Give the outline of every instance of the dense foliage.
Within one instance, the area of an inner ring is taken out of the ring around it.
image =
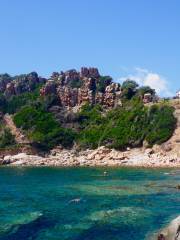
[[[146,135],[146,139],[150,145],[156,144],[160,144],[168,140],[172,135],[174,131],[176,124],[176,120],[173,114],[174,109],[173,108],[166,105],[162,105],[158,106],[159,105],[155,105],[151,107],[148,113],[148,118],[150,119],[148,127],[148,134]]]
[[[16,144],[14,136],[13,136],[8,128],[4,128],[3,131],[1,128],[0,137],[0,148],[2,148],[11,147]]]
[[[71,80],[69,84],[71,88],[80,88],[81,87],[83,83],[81,79],[74,79],[76,80]]]
[[[173,109],[167,105],[155,105],[149,108],[145,107],[142,103],[138,98],[133,98],[132,100],[127,102],[124,106],[117,109],[112,110],[103,116],[99,108],[90,106],[85,106],[79,115],[79,119],[81,124],[82,129],[80,132],[78,140],[81,146],[87,148],[95,148],[101,145],[104,145],[118,149],[123,149],[128,146],[134,147],[142,145],[145,139],[150,145],[159,144],[169,139],[173,133],[176,123],[176,121],[173,115]]]
[[[109,76],[100,76],[98,80],[97,89],[97,91],[104,93],[105,91],[106,86],[110,84],[112,82],[112,78]]]
[[[43,83],[40,78],[36,84],[34,80],[38,78],[37,73],[33,72],[28,75],[22,75],[14,77],[18,81],[22,81],[29,82],[25,90],[23,83],[21,86],[23,90],[20,94],[12,95],[8,98],[3,89],[5,83],[15,80],[7,74],[0,75],[1,88],[0,91],[0,111],[4,113],[14,114],[14,121],[17,127],[22,129],[33,145],[45,150],[51,149],[59,144],[65,147],[71,147],[75,141],[82,148],[95,148],[102,145],[119,149],[124,149],[129,146],[134,147],[141,146],[145,140],[150,146],[164,142],[169,139],[172,135],[176,125],[176,120],[173,115],[174,108],[164,104],[155,104],[150,107],[145,106],[142,100],[145,93],[155,94],[154,90],[147,86],[139,87],[135,81],[129,80],[124,81],[121,87],[122,91],[121,96],[122,106],[117,107],[108,111],[99,105],[91,105],[87,104],[82,107],[80,112],[76,114],[72,113],[76,116],[70,119],[75,122],[76,128],[76,133],[66,125],[66,121],[60,123],[65,123],[62,127],[55,117],[49,110],[52,106],[61,105],[57,95],[53,93],[42,97],[38,92]],[[112,78],[108,76],[100,76],[95,85],[94,78],[89,89],[95,94],[98,92],[104,93],[107,86],[112,82]],[[14,137],[6,127],[5,129],[0,131],[0,148],[15,144]],[[83,83],[81,79],[69,81],[70,88],[80,88]],[[61,114],[63,115],[63,109]]]
[[[67,129],[60,127],[59,123],[55,120],[52,114],[47,112],[43,108],[34,106],[26,106],[14,116],[14,121],[17,127],[21,128],[24,130],[31,141],[34,144],[38,147],[44,149],[49,149],[57,145],[57,144],[61,144],[65,147],[67,147],[72,146],[75,135],[74,134],[70,129]]]
[[[0,111],[4,112],[5,113],[13,114],[17,112],[19,110],[24,106],[29,104],[29,105],[36,101],[38,99],[39,95],[39,90],[42,85],[40,84],[38,85],[37,85],[35,89],[31,92],[26,92],[18,95],[14,95],[8,98],[6,98],[2,93],[0,96]]]

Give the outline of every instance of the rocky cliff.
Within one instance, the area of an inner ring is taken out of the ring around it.
[[[1,74],[0,77],[0,93],[3,94],[8,98],[14,95],[18,95],[25,92],[29,92],[33,91],[35,87],[39,84],[42,84],[46,82],[46,79],[39,76],[38,75],[36,72],[32,72],[28,74],[24,74],[12,77],[10,75],[6,74]]]
[[[59,105],[64,108],[72,108],[83,105],[85,103],[96,104],[98,103],[108,108],[111,108],[121,103],[120,99],[121,89],[119,84],[112,82],[112,78],[108,76],[101,76],[97,68],[92,68],[82,67],[79,72],[73,69],[67,71],[53,72],[51,76],[48,79],[40,77],[36,72],[32,72],[28,74],[24,74],[12,77],[7,74],[0,74],[0,93],[4,95],[6,98],[10,98],[12,96],[21,94],[25,92],[30,92],[34,90],[38,84],[42,84],[43,85],[40,91],[40,95],[43,96],[53,95],[57,97],[59,101]]]
[[[88,68],[82,67],[80,73],[73,69],[65,72],[54,72],[51,77],[41,89],[40,92],[41,96],[46,96],[52,94],[56,94],[59,100],[61,106],[67,108],[72,108],[81,105],[85,103],[95,104],[99,103],[103,106],[110,108],[118,104],[121,104],[120,99],[121,89],[119,84],[113,83],[111,78],[108,76],[104,77],[100,76],[99,72],[97,68]]]

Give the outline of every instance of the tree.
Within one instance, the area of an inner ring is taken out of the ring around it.
[[[122,85],[122,89],[133,89],[131,90],[135,91],[139,85],[134,81],[129,79],[128,79],[124,81]]]
[[[97,89],[99,91],[103,93],[104,93],[106,88],[110,83],[111,85],[112,79],[110,76],[100,76],[98,80]]]
[[[151,88],[148,86],[143,86],[138,89],[138,94],[142,97],[145,95],[143,94],[150,93],[151,95],[155,95],[155,90]]]
[[[131,99],[136,93],[138,85],[139,86],[135,81],[127,79],[127,80],[123,82],[122,87],[122,98],[125,99],[129,99],[127,100]]]

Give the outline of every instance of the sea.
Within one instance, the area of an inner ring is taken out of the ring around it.
[[[0,240],[131,240],[156,239],[157,233],[173,219],[180,215],[180,191],[177,186],[180,185],[180,169],[156,169],[134,168],[92,168],[82,167],[76,168],[40,167],[0,167]]]

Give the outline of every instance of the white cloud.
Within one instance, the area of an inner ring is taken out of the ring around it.
[[[130,79],[135,81],[141,86],[149,86],[154,89],[155,89],[158,95],[163,96],[173,96],[173,94],[169,89],[168,83],[165,77],[161,76],[160,74],[149,71],[149,70],[137,67],[135,69],[134,67],[133,73],[119,79],[121,82],[127,79]]]

